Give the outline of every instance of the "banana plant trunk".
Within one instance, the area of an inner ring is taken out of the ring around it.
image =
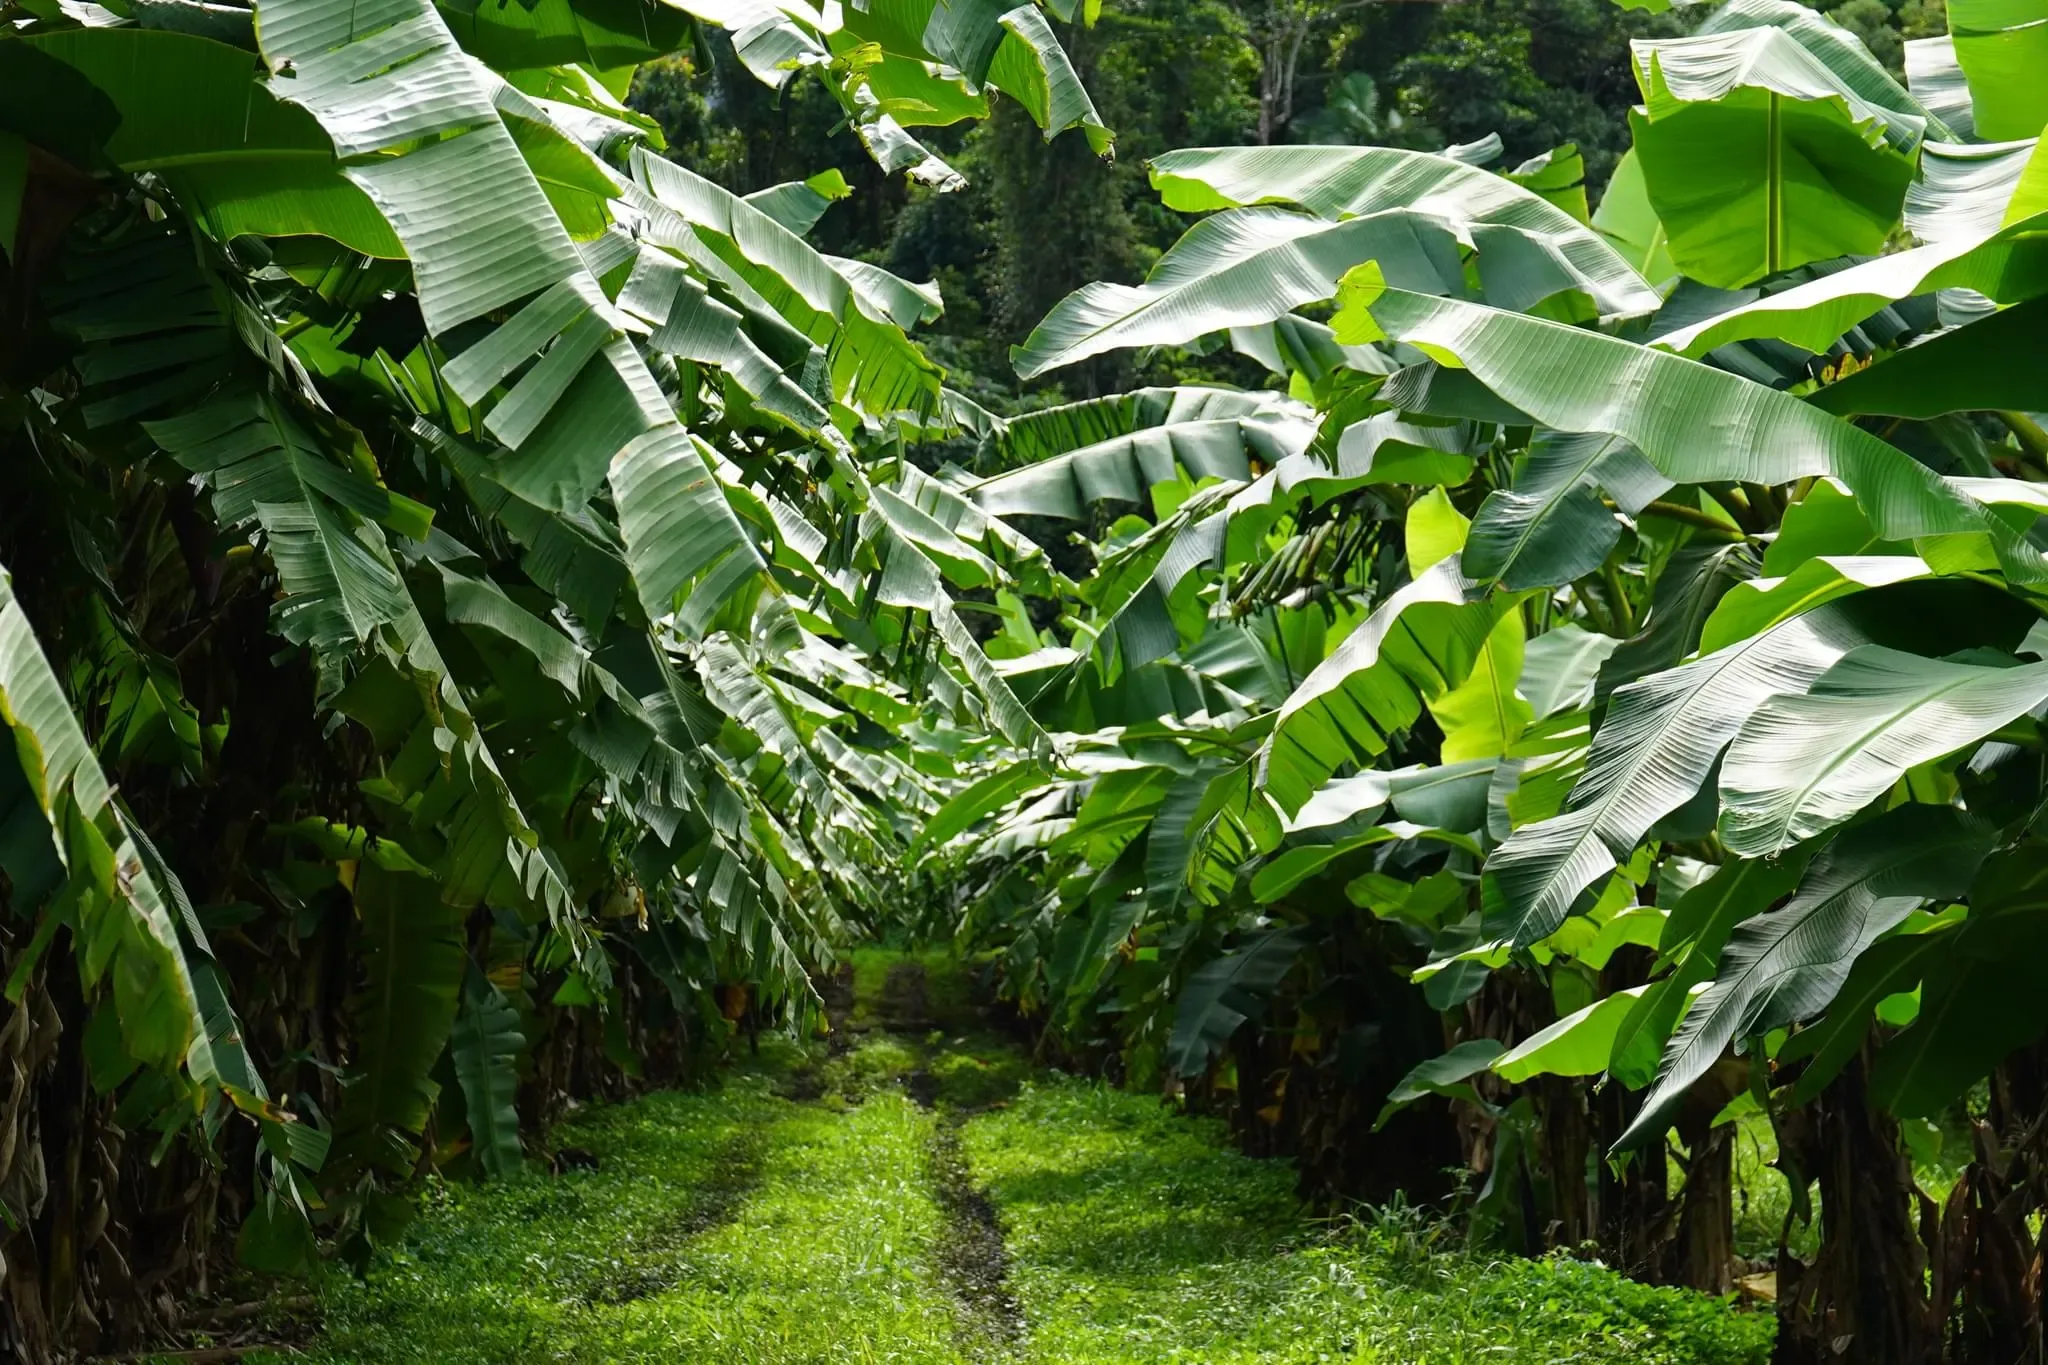
[[[1939,1359],[1942,1332],[1930,1305],[1926,1255],[1915,1219],[1916,1192],[1896,1121],[1874,1106],[1868,1098],[1867,1058],[1858,1058],[1811,1104],[1777,1117],[1781,1164],[1796,1191],[1818,1181],[1822,1243],[1810,1264],[1792,1258],[1781,1235],[1778,1268],[1778,1333],[1773,1365],[1832,1365],[1844,1361],[1922,1362]]]
[[[1945,1360],[1956,1365],[2042,1365],[2048,1358],[2044,1335],[2042,1265],[2048,1249],[2048,1226],[2036,1234],[2030,1221],[2048,1198],[2048,1046],[2038,1044],[2010,1057],[1992,1076],[1987,1119],[1973,1124],[1974,1159],[1958,1178],[1937,1216],[1928,1211],[1933,1256],[1930,1330],[1945,1335]]]

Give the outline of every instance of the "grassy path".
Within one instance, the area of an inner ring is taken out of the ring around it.
[[[351,1365],[547,1362],[732,1362],[736,1365],[1108,1365],[1365,1362],[1629,1362],[1633,1365],[1745,1365],[1768,1356],[1769,1323],[1694,1296],[1640,1287],[1591,1265],[1485,1260],[1436,1248],[1425,1224],[1395,1218],[1339,1229],[1304,1218],[1292,1196],[1292,1171],[1229,1151],[1219,1129],[1167,1113],[1155,1100],[1029,1071],[1015,1053],[990,1039],[873,1029],[855,1049],[827,1059],[765,1045],[763,1065],[709,1094],[662,1094],[580,1116],[554,1137],[596,1154],[597,1166],[485,1187],[439,1187],[402,1245],[362,1282],[338,1278],[321,1293],[323,1331],[292,1358]],[[911,1027],[923,1001],[855,1022]]]

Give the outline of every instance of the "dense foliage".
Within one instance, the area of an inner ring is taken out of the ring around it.
[[[263,7],[10,5],[0,41],[0,248],[5,254],[3,431],[17,485],[0,538],[0,704],[21,762],[4,765],[8,1062],[0,1177],[8,1227],[5,1347],[25,1359],[136,1341],[220,1264],[219,1227],[248,1267],[302,1271],[322,1238],[360,1262],[410,1211],[398,1192],[424,1168],[508,1175],[527,1159],[521,1136],[572,1096],[670,1076],[732,1031],[817,1018],[809,974],[857,918],[896,898],[902,851],[960,748],[991,726],[1017,744],[1046,744],[946,595],[1043,571],[1043,553],[904,460],[905,444],[961,417],[906,331],[938,314],[938,293],[803,240],[830,192],[795,182],[743,200],[661,156],[659,128],[620,103],[633,67],[729,25],[739,59],[767,85],[816,84],[886,169],[945,186],[958,177],[905,126],[979,116],[1000,92],[1046,128],[1107,152],[1108,138],[1051,29],[1067,10],[893,6],[838,21],[721,4],[431,7],[422,0],[287,0]]]
[[[1360,6],[1300,0],[1155,3],[734,0],[261,0],[255,5],[11,0],[0,36],[0,428],[21,488],[0,526],[0,707],[21,762],[3,765],[7,1072],[0,1136],[8,1346],[24,1357],[126,1344],[219,1265],[218,1226],[251,1268],[302,1271],[328,1245],[360,1263],[402,1226],[418,1174],[513,1176],[566,1098],[670,1077],[741,1028],[816,1026],[815,972],[873,928],[959,939],[1053,1044],[1231,1112],[1244,1136],[1343,1193],[1456,1200],[1480,1245],[1583,1248],[1649,1280],[1731,1287],[1735,1127],[1768,1120],[1790,1195],[1774,1263],[1781,1359],[2021,1360],[2040,1335],[2048,996],[2040,990],[2047,467],[2030,325],[2041,305],[2045,7],[2035,0],[1841,4]],[[1939,1208],[1915,1188],[1908,1155],[1967,1121],[1971,1158]],[[972,314],[928,351],[911,338],[959,296]],[[842,129],[864,161],[787,163]]]
[[[1950,6],[1952,33],[1904,46],[1907,86],[1846,27],[1781,0],[1735,0],[1630,49],[1640,104],[1596,212],[1572,147],[1498,175],[1468,162],[1385,147],[1223,147],[1154,156],[1148,174],[1166,207],[1201,217],[1138,285],[1090,284],[1056,307],[1015,352],[1026,378],[1125,348],[1232,348],[1271,367],[1287,394],[1161,388],[1014,419],[1008,435],[1088,420],[1115,424],[986,470],[969,495],[991,513],[1083,527],[1096,560],[1052,621],[1020,599],[990,651],[1061,749],[997,762],[926,827],[929,865],[970,881],[963,940],[996,949],[1006,989],[1076,1051],[1107,1047],[1132,1079],[1177,1083],[1233,1111],[1249,1138],[1368,1198],[1434,1189],[1442,1166],[1467,1169],[1473,1235],[1525,1251],[1589,1244],[1637,1274],[1726,1291],[1745,1270],[1731,1245],[1733,1140],[1745,1115],[1767,1115],[1791,1198],[1773,1264],[1783,1359],[2027,1359],[2041,1304],[2029,1272],[2042,1204],[2040,926],[2042,455],[2028,328],[2040,234],[2032,17]],[[1961,1129],[1966,1169],[1938,1206],[1914,1185],[1910,1155]]]

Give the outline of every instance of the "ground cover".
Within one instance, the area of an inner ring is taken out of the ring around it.
[[[1294,1197],[1292,1168],[1239,1155],[1218,1125],[1172,1112],[1153,1098],[1034,1068],[1012,1044],[975,1028],[951,1005],[958,987],[943,970],[869,957],[836,1045],[772,1040],[717,1088],[583,1110],[550,1136],[572,1160],[489,1185],[433,1184],[404,1243],[359,1280],[337,1272],[319,1288],[320,1331],[287,1358],[343,1364],[712,1361],[757,1365],[1138,1365],[1142,1362],[1631,1362],[1635,1365],[1746,1365],[1768,1356],[1771,1319],[1698,1296],[1641,1286],[1594,1264],[1495,1257],[1453,1247],[1432,1218],[1395,1208],[1337,1220],[1314,1217]]]

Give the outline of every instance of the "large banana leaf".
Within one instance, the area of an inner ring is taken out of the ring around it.
[[[1307,409],[1272,394],[1197,386],[1147,388],[1035,410],[1009,419],[994,419],[994,441],[1008,462],[1020,465],[1037,464],[1085,447],[1100,444],[1142,431],[1188,423],[1287,415],[1307,417]]]
[[[1012,354],[1017,373],[1025,379],[1118,348],[1186,344],[1210,333],[1272,322],[1300,306],[1330,298],[1344,274],[1366,260],[1376,260],[1389,279],[1426,292],[1463,292],[1464,273],[1454,237],[1433,218],[1408,210],[1391,210],[1335,223],[1278,208],[1261,207],[1226,211],[1199,222],[1158,261],[1141,287],[1094,282],[1063,300]],[[1517,291],[1514,306],[1529,306],[1569,284],[1555,272],[1533,287],[1540,292]]]
[[[959,664],[987,707],[987,717],[995,730],[1013,743],[1036,754],[1051,750],[1051,740],[1039,722],[1031,716],[962,620],[944,586],[940,570],[917,543],[903,534],[878,508],[872,507],[862,521],[862,537],[878,548],[885,567],[874,589],[876,598],[885,604],[927,612],[940,643]]]
[[[1855,34],[1829,16],[1792,0],[1729,0],[1708,15],[1697,32],[1725,33],[1758,28],[1778,29],[1808,51],[1847,90],[1871,106],[1923,120],[1927,138],[1948,140],[1958,135],[1912,90],[1902,87]]]
[[[690,45],[688,5],[643,5],[634,0],[535,0],[503,5],[486,0],[449,0],[437,8],[464,48],[499,71],[582,64],[600,72],[630,67]]]
[[[1525,1039],[1493,1062],[1490,1070],[1512,1084],[1521,1084],[1541,1075],[1590,1076],[1605,1071],[1616,1033],[1648,987],[1622,989],[1603,997]]]
[[[781,418],[803,433],[817,434],[830,419],[823,406],[765,352],[747,331],[745,317],[710,294],[705,285],[665,251],[641,249],[617,300],[621,309],[652,325],[648,349],[676,357],[718,366],[761,410]]]
[[[1818,353],[1873,312],[1896,300],[1945,288],[1971,288],[1999,303],[2013,303],[2048,292],[2048,242],[2038,218],[1979,237],[1962,235],[1854,265],[1660,336],[1655,344],[1687,356],[1700,356],[1724,344],[1763,337],[1779,339]]]
[[[1632,44],[1645,104],[1631,115],[1635,149],[1655,211],[1668,231],[1671,256],[1683,273],[1712,287],[1733,288],[1802,264],[1845,254],[1875,254],[1898,221],[1927,124],[1924,117],[1872,103],[1789,33],[1777,27],[1758,27]]]
[[[1603,316],[1621,316],[1653,310],[1659,302],[1636,270],[1581,221],[1516,182],[1448,157],[1393,148],[1300,146],[1187,149],[1167,153],[1149,162],[1152,181],[1169,207],[1185,213],[1275,203],[1297,204],[1333,221],[1422,205],[1453,220],[1485,259],[1489,242],[1508,232],[1520,234],[1560,257]]]
[[[1776,485],[1809,475],[1833,475],[1856,493],[1873,526],[1886,540],[1924,540],[1922,555],[1938,567],[1968,567],[1988,547],[2008,576],[2027,583],[2048,579],[2048,562],[1991,511],[1878,437],[1818,411],[1800,400],[1684,358],[1575,328],[1464,303],[1391,290],[1376,292],[1368,280],[1351,299],[1371,312],[1347,310],[1352,340],[1376,331],[1453,358],[1491,391],[1545,425],[1567,432],[1604,432],[1628,439],[1663,476],[1679,484],[1728,479]]]
[[[2044,89],[2040,73],[2048,67],[2048,7],[2039,0],[1948,0],[1947,13],[1956,61],[1967,78],[1977,135],[1987,141],[2038,136],[2048,121],[2048,89]]]
[[[169,1073],[189,1063],[196,1077],[217,1071],[207,1054],[207,1033],[164,891],[140,856],[114,799],[114,793],[13,589],[11,575],[0,568],[0,721],[11,727],[14,752],[63,867],[81,974],[90,988],[109,976],[123,1041],[130,1056]],[[35,908],[21,903],[18,914]]]
[[[27,38],[36,49],[77,69],[113,99],[122,119],[106,147],[106,157],[130,173],[159,175],[193,217],[222,242],[243,233],[271,236],[323,235],[370,256],[402,257],[398,239],[360,189],[343,176],[326,132],[301,109],[276,99],[259,79],[261,65],[247,50],[203,37],[152,29],[85,27]]]
[[[468,323],[510,312],[449,361],[442,378],[465,403],[480,404],[504,387],[484,426],[516,453],[498,461],[498,480],[513,492],[545,507],[573,511],[601,487],[616,455],[637,438],[679,426],[671,409],[523,159],[491,95],[426,0],[375,0],[368,9],[352,0],[268,0],[258,15],[258,30],[275,91],[315,115],[348,165],[346,172],[391,223],[412,261],[422,313],[431,334],[452,341]],[[701,503],[686,528],[693,540],[754,556],[729,505]]]
[[[1898,809],[1844,835],[1817,858],[1797,894],[1783,908],[1736,926],[1721,956],[1712,984],[1694,1001],[1668,1044],[1655,1082],[1615,1149],[1628,1150],[1661,1133],[1688,1088],[1718,1060],[1728,1044],[1812,1018],[1827,1008],[1845,982],[1858,955],[1928,897],[1961,894],[1991,847],[1990,831],[1953,809],[1914,805]]]
[[[1618,162],[1591,221],[1603,240],[1639,274],[1660,291],[1677,277],[1678,269],[1670,255],[1668,233],[1651,203],[1640,162],[1632,148]]]
[[[1244,1023],[1259,1011],[1304,949],[1304,935],[1299,929],[1277,928],[1262,934],[1243,947],[1208,962],[1192,973],[1180,991],[1166,1058],[1178,1077],[1199,1078]]]
[[[413,1163],[413,1143],[426,1126],[436,1088],[429,1073],[447,1045],[467,962],[461,934],[463,909],[445,904],[432,880],[406,872],[388,871],[373,857],[358,863],[354,886],[366,980],[350,1004],[354,1025],[354,1065],[359,1074],[348,1087],[336,1123],[335,1165],[343,1175],[372,1168],[405,1174]]]
[[[1315,428],[1305,417],[1269,397],[1228,391],[1187,388],[1150,390],[1048,410],[1010,423],[1004,442],[1012,452],[1028,452],[1035,462],[981,481],[967,490],[976,505],[993,516],[1032,514],[1081,520],[1098,500],[1144,503],[1151,486],[1181,478],[1249,482],[1252,459],[1270,467],[1307,449]],[[1106,429],[1114,433],[1085,439]]]
[[[450,1036],[451,1061],[461,1088],[476,1161],[491,1177],[502,1178],[515,1174],[523,1164],[516,1103],[518,1085],[517,1060],[525,1045],[518,1013],[491,980],[472,966],[463,991],[462,1006]]]
[[[2027,175],[2038,138],[2020,141],[1985,144],[1928,143],[1923,146],[1920,173],[1908,193],[1905,209],[1906,228],[1921,242],[1932,244],[1963,238],[1986,239],[2011,220],[2016,192]]]
[[[183,416],[145,423],[146,430],[165,450],[205,482],[213,497],[215,514],[227,525],[261,527],[285,592],[276,609],[277,628],[288,639],[328,653],[344,652],[368,639],[377,627],[397,620],[409,607],[384,536],[366,522],[386,522],[423,538],[429,529],[426,509],[331,463],[303,424],[275,394],[237,388]]]
[[[1927,419],[1951,412],[2026,408],[2039,398],[2038,363],[2031,345],[2048,322],[2048,296],[2043,296],[1933,337],[1816,392],[1811,399],[1815,406],[1838,415],[1883,415]]]
[[[1904,45],[1904,64],[1909,90],[1922,106],[1949,128],[1951,137],[1967,139],[1975,135],[1975,116],[1968,82],[1957,59],[1953,39],[1945,34],[1936,37],[1908,40]]]
[[[1775,860],[1730,860],[1682,895],[1671,909],[1659,945],[1660,956],[1675,961],[1671,973],[1656,980],[1632,1008],[1615,1035],[1608,1065],[1609,1074],[1631,1089],[1641,1089],[1653,1083],[1663,1050],[1694,996],[1712,979],[1733,929],[1795,892],[1810,860],[1810,851],[1801,849]]]
[[[1583,891],[1613,872],[1658,821],[1687,803],[1705,782],[1714,764],[1749,712],[1776,693],[1803,691],[1863,638],[1848,620],[1825,607],[1708,656],[1615,690],[1568,808],[1561,814],[1517,829],[1486,862],[1486,877],[1499,899],[1489,916],[1488,935],[1524,945],[1546,938],[1566,919]]]
[[[1620,537],[1620,525],[1601,499],[1604,490],[1624,513],[1636,514],[1670,485],[1627,441],[1610,435],[1544,433],[1519,463],[1513,488],[1491,491],[1476,518],[1462,559],[1464,572],[1480,582],[1498,581],[1505,588],[1518,590],[1570,582],[1598,569]]]
[[[1112,140],[1044,15],[1034,4],[1015,4],[1005,0],[871,0],[867,4],[848,8],[844,16],[845,32],[876,45],[892,59],[919,62],[933,59],[963,76],[971,90],[985,83],[1018,99],[1049,137],[1078,126],[1098,154],[1108,153]]]
[[[145,234],[113,251],[83,255],[72,263],[74,277],[48,292],[60,327],[86,344],[76,366],[91,396],[84,413],[90,425],[109,425],[192,404],[177,416],[143,421],[144,432],[206,484],[218,519],[230,526],[263,530],[285,590],[277,606],[277,623],[289,640],[311,645],[331,663],[405,610],[397,572],[378,523],[416,540],[426,537],[432,520],[428,508],[383,488],[360,437],[302,399],[291,397],[295,372],[273,339],[254,356],[243,349],[244,338],[268,336],[253,309],[213,272],[203,243],[186,234]]]
[[[1733,585],[1715,607],[1700,631],[1699,647],[1709,654],[1817,606],[1869,589],[1926,578],[1933,572],[1923,560],[1908,554],[1822,555],[1805,559],[1789,574],[1779,577],[1761,576]]]
[[[1259,783],[1284,812],[1296,812],[1347,762],[1369,762],[1385,751],[1390,734],[1414,724],[1426,699],[1439,697],[1468,678],[1500,616],[1516,604],[1510,593],[1485,594],[1462,575],[1452,555],[1391,596],[1346,638],[1287,698],[1258,757]]]
[[[874,267],[827,257],[756,206],[684,168],[635,149],[629,201],[650,219],[647,238],[678,253],[737,292],[758,298],[815,343],[828,348],[834,395],[880,416],[901,409],[930,410],[939,404],[940,372],[908,341],[903,329],[938,314],[936,293],[912,286]]]
[[[1968,918],[1953,934],[1929,935],[1929,951],[1905,966],[1922,970],[1920,1009],[1911,1026],[1880,1049],[1871,1072],[1871,1100],[1906,1118],[1941,1115],[2012,1052],[2037,1040],[2048,1025],[2048,1000],[2037,986],[2039,964],[2048,950],[2048,867],[2037,844],[1991,858],[1970,890]]]
[[[1729,750],[1721,775],[1721,836],[1728,848],[1741,856],[1765,856],[1833,827],[1888,790],[1905,771],[1975,742],[2048,699],[2048,664],[1993,666],[1937,660],[1874,646],[1851,651],[1802,694],[1774,696],[1747,717]]]
[[[626,559],[648,618],[659,622],[678,610],[695,586],[702,586],[714,602],[738,588],[759,564],[755,551],[743,538],[703,535],[703,526],[719,524],[732,515],[720,479],[712,472],[709,452],[678,425],[650,430],[627,444],[615,456],[610,479],[620,510],[620,529],[626,544]]]

